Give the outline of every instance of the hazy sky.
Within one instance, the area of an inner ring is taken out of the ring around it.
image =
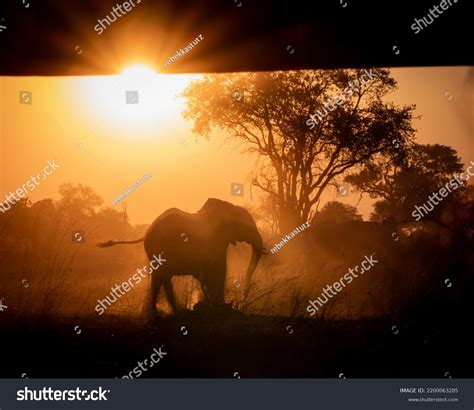
[[[4,200],[5,194],[22,186],[25,181],[42,170],[48,160],[55,159],[60,168],[30,194],[30,200],[35,201],[48,197],[57,197],[58,186],[66,181],[92,186],[103,198],[105,204],[112,207],[112,199],[149,172],[153,176],[127,198],[128,212],[132,223],[149,223],[165,209],[176,206],[188,211],[197,211],[208,197],[215,197],[241,205],[253,203],[249,190],[249,177],[255,158],[240,153],[233,144],[224,140],[224,135],[216,135],[209,141],[199,138],[197,142],[191,132],[191,125],[182,119],[183,102],[174,98],[194,76],[161,75],[153,76],[142,72],[138,77],[132,74],[116,77],[0,77],[0,202]],[[465,67],[446,68],[419,68],[393,69],[392,73],[399,84],[399,90],[389,97],[397,104],[417,104],[416,114],[423,118],[414,121],[418,142],[447,144],[455,148],[465,163],[474,160],[472,122],[472,71]],[[125,105],[126,90],[139,90],[139,105]],[[230,196],[231,182],[245,183],[244,197]],[[19,104],[20,91],[32,91],[32,104]],[[366,217],[370,212],[370,201],[363,199],[358,208]],[[342,201],[354,204],[359,198],[353,194]],[[331,190],[326,196],[327,200],[339,199]],[[254,187],[252,199],[258,198],[258,192]],[[114,208],[122,209],[120,203]]]

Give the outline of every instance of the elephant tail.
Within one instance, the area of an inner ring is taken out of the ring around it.
[[[130,241],[111,241],[100,243],[99,242],[96,246],[101,248],[114,246],[120,244],[134,244],[138,243],[143,242],[145,238],[143,237],[141,238],[136,240]]]

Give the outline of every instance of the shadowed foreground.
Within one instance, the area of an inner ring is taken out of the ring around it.
[[[2,376],[15,378],[92,377],[121,378],[161,346],[166,355],[155,365],[144,371],[142,377],[329,377],[472,377],[472,351],[473,339],[470,331],[458,322],[441,318],[397,326],[379,321],[328,321],[260,316],[248,316],[231,310],[210,316],[205,312],[185,312],[178,316],[159,320],[152,326],[107,317],[108,325],[104,326],[104,319],[90,318],[86,325],[84,320],[64,320],[57,322],[39,319],[35,320],[7,322],[8,314],[3,312],[0,320],[2,347],[0,355]]]

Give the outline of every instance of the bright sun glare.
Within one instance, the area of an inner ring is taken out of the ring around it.
[[[122,71],[121,75],[126,77],[130,79],[148,78],[152,78],[157,74],[154,70],[147,66],[143,65],[135,65],[126,68]]]
[[[101,127],[111,128],[115,131],[127,132],[136,131],[148,134],[161,130],[165,127],[169,127],[176,121],[184,107],[183,102],[177,96],[196,75],[182,75],[160,74],[149,67],[144,65],[135,65],[125,68],[119,76],[86,77],[79,80],[79,90],[87,101],[86,105],[90,110],[90,115],[100,122]]]

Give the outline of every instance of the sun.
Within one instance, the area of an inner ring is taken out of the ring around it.
[[[121,77],[130,84],[138,85],[142,87],[146,85],[149,81],[154,81],[156,76],[158,75],[153,69],[145,65],[133,65],[124,69],[121,74]]]
[[[132,65],[124,68],[120,75],[111,76],[87,77],[79,79],[77,92],[81,93],[86,107],[87,114],[94,123],[100,123],[100,129],[105,128],[114,131],[115,135],[134,133],[134,138],[141,135],[152,135],[166,128],[170,128],[178,119],[184,107],[183,102],[178,96],[191,80],[199,77],[195,75],[182,75],[160,74],[147,65]]]

